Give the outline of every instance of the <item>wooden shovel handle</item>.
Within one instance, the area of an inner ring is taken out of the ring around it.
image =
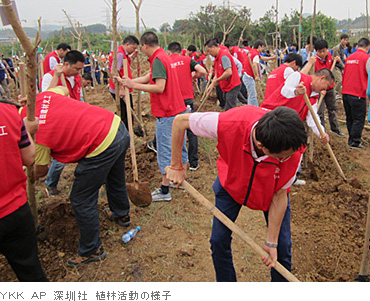
[[[132,122],[131,108],[130,99],[130,95],[129,90],[126,86],[125,89],[125,97],[127,116],[130,138],[130,146],[132,162],[133,173],[133,177],[135,182],[138,182],[138,174],[136,156],[134,138],[134,134]],[[127,59],[123,60],[124,71],[124,75],[128,77],[128,66]]]
[[[20,79],[21,97],[26,97],[27,94],[26,89],[26,76],[25,63],[21,62],[19,63]]]
[[[307,93],[304,94],[304,99],[307,106],[309,110],[320,133],[320,136],[323,136],[324,134],[320,123],[314,110],[313,109],[309,99],[307,95]],[[327,149],[329,153],[329,154],[333,161],[339,173],[345,181],[346,179],[346,178],[343,172],[331,147],[329,143],[326,143],[325,146]]]
[[[251,238],[239,227],[233,222],[223,213],[217,208],[200,193],[192,186],[185,180],[182,185],[187,192],[195,199],[201,204],[205,207],[221,222],[228,228],[235,233],[240,237],[259,255],[263,257],[267,257],[270,255],[266,252]],[[274,268],[284,277],[291,282],[300,282],[297,278],[284,267],[279,263],[277,262]]]

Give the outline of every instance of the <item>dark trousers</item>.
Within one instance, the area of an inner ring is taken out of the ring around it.
[[[358,146],[361,142],[361,137],[365,122],[367,105],[366,104],[366,99],[351,95],[343,94],[343,103],[346,115],[346,124],[349,136],[348,143],[349,145],[353,145]]]
[[[189,129],[187,129],[186,134],[188,138],[188,158],[190,166],[194,166],[194,167],[198,165],[198,137]],[[185,106],[189,105],[191,109],[191,112],[194,112],[194,100],[192,99],[185,99]]]
[[[98,204],[99,190],[103,184],[106,184],[107,195],[109,207],[115,216],[119,218],[123,217],[129,214],[130,207],[126,188],[125,169],[125,163],[126,151],[129,145],[130,138],[125,126],[121,124],[113,142],[104,152],[97,156],[90,158],[84,158],[79,161],[75,171],[75,178],[70,197],[71,204],[75,212],[78,225],[80,230],[79,253],[82,256],[88,256],[96,252],[102,243],[99,234],[99,221]]]
[[[0,251],[6,258],[20,281],[37,282],[44,281],[48,281],[41,266],[38,256],[37,240],[33,217],[28,202],[14,212],[0,219]]]
[[[219,85],[217,86],[216,87],[216,91],[217,99],[218,99],[220,104],[218,105],[222,108],[226,107],[225,106],[225,103],[224,94]]]
[[[227,92],[224,93],[225,107],[224,106],[225,111],[226,111],[232,108],[236,107],[237,103],[238,96],[241,86],[242,85],[238,85],[231,90]]]
[[[128,128],[128,124],[127,113],[126,104],[122,97],[121,99],[120,97],[121,116],[121,119],[124,124],[126,128],[127,130]],[[130,94],[130,100],[131,108],[133,108],[133,101],[132,94]],[[115,97],[116,97],[114,93],[111,93],[112,96],[115,101]],[[134,122],[133,123],[134,125]]]
[[[318,113],[322,125],[325,129],[325,105],[328,111],[329,121],[331,131],[339,133],[340,132],[339,125],[337,119],[337,106],[335,94],[335,91],[336,90],[332,89],[327,91],[325,96],[321,104],[320,108],[318,108]]]
[[[216,274],[216,280],[220,282],[231,282],[236,281],[236,275],[233,263],[231,247],[232,235],[231,237],[232,231],[230,230],[214,216],[213,221],[212,232],[210,241],[212,253],[213,262]],[[286,268],[290,271],[291,269],[291,240],[290,217],[290,208],[289,195],[288,198],[288,206],[284,217],[281,226],[278,241],[278,261]],[[221,185],[218,177],[213,185],[216,201],[216,207],[222,212],[231,220],[235,222],[242,205],[236,202]],[[284,277],[279,274],[275,269],[271,269],[271,281],[278,282],[287,281]],[[264,212],[266,220],[267,221],[268,212]]]
[[[108,85],[109,81],[109,77],[107,72],[106,71],[102,71],[103,73],[103,83],[104,85]]]

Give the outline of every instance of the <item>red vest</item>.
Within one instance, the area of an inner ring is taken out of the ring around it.
[[[342,89],[342,94],[346,94],[355,96],[363,98],[366,98],[366,93],[368,81],[368,74],[366,70],[366,65],[368,58],[369,60],[369,55],[365,53],[362,49],[358,49],[355,53],[351,54],[346,60],[343,74]]]
[[[50,58],[53,57],[57,60],[57,63],[60,63],[61,61],[56,51],[54,51],[50,53],[44,58],[43,64],[44,74],[49,73],[47,72],[53,71],[50,68]]]
[[[269,157],[259,162],[255,161],[252,156],[251,145],[251,131],[254,124],[269,111],[255,106],[241,106],[219,114],[218,129],[218,143],[217,147],[220,155],[217,162],[218,173],[221,184],[237,203],[245,205],[251,209],[267,211],[273,198],[274,193],[282,189],[295,174],[299,165],[302,153],[300,150],[294,153],[291,158],[282,163],[277,159]]]
[[[246,58],[247,58],[246,63],[245,70],[244,72],[246,73],[254,79],[255,79],[254,73],[252,67],[253,63],[253,59],[257,56],[259,56],[259,52],[258,51],[254,49],[250,49],[249,52],[249,53]],[[243,51],[245,52],[244,49]],[[251,64],[252,62],[252,66]]]
[[[230,59],[232,67],[232,75],[226,79],[220,81],[219,84],[220,87],[223,92],[227,92],[231,90],[237,86],[241,84],[237,68],[235,64],[234,60],[229,52],[220,47],[220,50],[217,55],[215,59],[214,69],[215,69],[216,76],[219,77],[223,74],[225,70],[223,69],[222,62],[222,56],[226,56]]]
[[[331,70],[332,65],[333,63],[333,59],[330,53],[331,52],[327,52],[327,56],[325,60],[323,60],[319,57],[316,54],[315,71],[315,72],[320,70],[326,68],[330,70]],[[334,82],[327,90],[329,90],[333,88],[335,84]]]
[[[296,111],[299,115],[303,122],[306,118],[308,113],[308,109],[305,102],[303,95],[298,96],[293,98],[286,98],[281,94],[281,90],[284,84],[283,83],[266,99],[262,102],[261,107],[266,108],[272,110],[279,106],[283,106],[288,107]],[[306,88],[307,95],[310,95],[312,91],[311,82],[312,84],[312,77],[308,75],[300,73],[301,74],[301,78],[300,82],[304,81],[303,82]],[[316,103],[317,99],[315,98],[309,98],[312,105]]]
[[[163,48],[159,48],[150,56],[148,60],[151,65],[151,70],[153,67],[153,63],[157,58],[161,61],[165,68],[167,73],[167,77],[165,89],[162,93],[150,93],[151,104],[151,108],[153,116],[158,117],[171,117],[176,115],[186,110],[183,98],[179,87],[177,75],[175,67],[172,68],[170,58],[167,54]],[[152,71],[150,77],[150,84],[155,84],[152,78]]]
[[[82,85],[81,80],[81,76],[79,75],[75,75],[77,76],[74,76],[74,85],[73,89],[67,77],[65,77],[67,86],[68,89],[70,94],[70,98],[72,98],[76,100],[80,100],[81,96],[81,87]],[[63,85],[61,78],[59,78],[58,85],[61,86]],[[54,70],[53,70],[49,72],[53,77],[54,75]]]
[[[203,62],[205,58],[206,60],[206,57],[203,53],[200,57],[196,56],[193,57],[193,59],[197,62],[203,67],[205,68],[204,64]]]
[[[37,95],[36,100],[36,109],[35,114],[39,119],[39,129],[36,134],[36,142],[45,146],[51,149],[51,156],[58,161],[64,163],[76,162],[85,157],[93,151],[101,144],[108,134],[110,130],[114,116],[114,114],[108,110],[79,101],[78,102],[68,97],[50,91],[46,91]],[[21,113],[22,117],[26,117],[26,106]]]
[[[128,76],[131,80],[132,78],[132,74],[130,66],[131,60],[131,59],[126,53],[123,47],[124,46],[119,46],[117,52],[118,53],[122,53],[125,60],[126,59],[127,59],[128,69]],[[111,73],[112,75],[113,73],[112,65],[113,63],[113,52],[111,52],[109,56],[109,69]],[[110,77],[109,80],[109,87],[114,90],[115,90],[115,86],[114,83]],[[122,78],[124,75],[124,69],[123,64],[121,68],[119,71],[119,76]],[[132,89],[129,90],[132,91]]]
[[[172,54],[170,57],[171,62],[171,66],[175,68],[176,70],[179,85],[183,99],[194,99],[193,81],[191,71],[191,58],[187,56],[181,56],[178,54]]]
[[[231,53],[234,57],[236,53],[236,58],[242,63],[243,67],[242,73],[243,72],[247,72],[247,67],[249,64],[250,66],[248,57],[245,51],[239,47],[237,46],[233,46],[235,47],[232,47]]]
[[[266,84],[265,95],[264,99],[266,100],[269,96],[285,82],[284,73],[286,69],[288,66],[284,64],[282,64],[282,65],[274,70],[268,75]]]
[[[18,145],[21,139],[21,133],[22,121],[15,105],[0,103],[0,148],[1,152],[0,161],[1,170],[0,177],[0,219],[10,214],[25,204],[27,201],[26,182],[27,178],[25,173],[23,170],[23,166],[20,149]]]

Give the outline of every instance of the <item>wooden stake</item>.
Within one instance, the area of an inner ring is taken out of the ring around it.
[[[116,0],[112,0],[112,16],[113,42],[113,55],[112,72],[112,76],[119,76],[117,68],[117,16],[117,2]],[[116,102],[117,114],[120,118],[121,116],[121,109],[119,91],[119,84],[117,80],[114,80],[115,90],[115,98]]]
[[[369,270],[370,252],[370,195],[369,198],[368,205],[367,218],[365,235],[365,239],[363,249],[363,255],[360,270],[359,276],[366,277],[368,278],[369,274]]]

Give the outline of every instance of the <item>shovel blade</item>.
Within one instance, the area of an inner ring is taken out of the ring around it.
[[[149,183],[147,182],[136,182],[132,183],[127,183],[126,185],[128,193],[130,199],[133,204],[139,207],[146,207],[150,205],[152,201],[151,191],[150,190]]]

